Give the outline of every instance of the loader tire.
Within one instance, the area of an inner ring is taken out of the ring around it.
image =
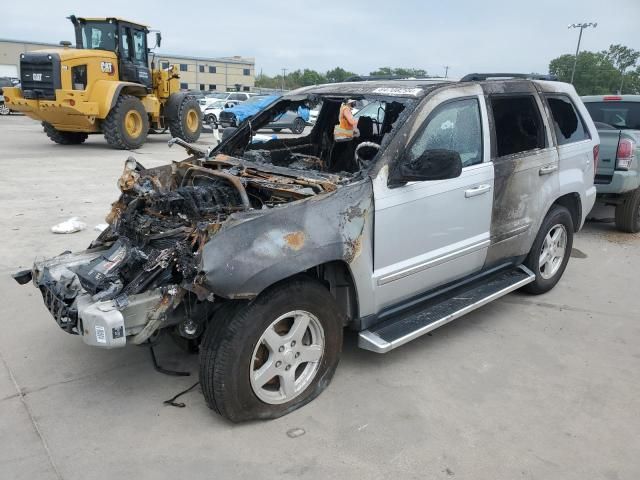
[[[629,192],[624,195],[622,203],[617,205],[615,211],[615,223],[618,230],[629,233],[636,233],[640,231],[640,188],[636,189],[636,190]]]
[[[169,129],[172,136],[179,138],[189,143],[195,142],[199,139],[202,129],[202,113],[197,100],[193,97],[187,96],[183,100],[177,110],[177,115],[173,118],[169,119]]]
[[[78,132],[70,132],[62,131],[58,130],[50,124],[46,122],[42,122],[42,125],[46,134],[50,139],[56,143],[63,145],[69,145],[82,144],[88,137],[88,133]]]
[[[145,143],[150,126],[149,123],[148,115],[141,101],[137,97],[129,95],[122,95],[118,99],[115,105],[111,110],[102,124],[102,128],[105,138],[110,146],[117,149],[126,149],[130,150],[139,148]]]

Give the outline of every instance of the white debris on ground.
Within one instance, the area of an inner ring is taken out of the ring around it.
[[[107,229],[109,225],[106,223],[102,223],[97,225],[94,227],[94,230],[98,232],[102,232]]]
[[[73,217],[51,227],[51,232],[58,234],[66,234],[78,232],[83,230],[88,226],[77,217]]]

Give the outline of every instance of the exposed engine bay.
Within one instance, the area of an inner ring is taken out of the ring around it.
[[[42,292],[46,305],[60,326],[68,332],[82,335],[86,343],[106,347],[124,346],[127,337],[133,336],[133,343],[139,344],[148,340],[162,328],[176,325],[180,336],[190,339],[199,337],[212,311],[225,301],[210,288],[202,263],[204,246],[221,231],[290,204],[337,192],[342,186],[362,180],[384,140],[405,107],[404,103],[395,99],[385,104],[385,119],[373,128],[371,119],[362,121],[362,138],[341,146],[333,142],[332,135],[340,105],[339,100],[325,98],[316,124],[308,135],[257,143],[251,142],[258,127],[288,108],[297,108],[303,101],[284,100],[247,121],[216,149],[207,150],[177,140],[191,155],[187,160],[147,170],[131,156],[125,163],[124,171],[118,182],[121,194],[106,218],[108,226],[85,252],[65,254],[34,264],[33,279]],[[363,228],[350,226],[362,223],[363,209],[350,207],[341,199],[335,202],[349,211],[347,220],[333,219],[335,232],[344,229],[344,242],[354,248],[353,235]],[[288,248],[297,250],[296,242],[305,240],[304,234],[295,233],[285,237]],[[360,143],[374,144],[369,154],[354,155]],[[250,234],[242,236],[241,241],[254,241]]]

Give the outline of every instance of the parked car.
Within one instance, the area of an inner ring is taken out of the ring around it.
[[[7,77],[0,77],[0,115],[9,115],[11,112],[10,108],[5,104],[4,100],[4,96],[2,95],[2,91],[4,87],[14,87],[15,85],[11,78]]]
[[[206,107],[212,103],[221,100],[227,100],[232,102],[235,104],[243,102],[255,95],[255,94],[247,92],[214,92],[208,94],[203,98],[199,100],[200,105],[203,112]]]
[[[312,401],[329,385],[340,358],[344,327],[358,331],[360,348],[384,354],[518,288],[537,295],[551,290],[562,277],[570,257],[574,233],[580,229],[595,200],[594,174],[599,142],[597,129],[573,87],[565,83],[523,79],[452,81],[414,81],[351,82],[309,87],[282,96],[255,100],[250,122],[245,121],[217,147],[208,150],[184,143],[188,159],[146,170],[130,156],[119,183],[122,194],[107,217],[109,227],[85,250],[36,261],[32,269],[13,275],[21,284],[33,280],[59,327],[95,347],[113,348],[158,341],[162,332],[170,332],[200,350],[200,384],[209,407],[232,421],[277,418]],[[284,111],[312,104],[322,99],[317,125],[303,137],[262,139],[254,144],[251,137]],[[359,117],[360,138],[334,143],[333,131],[343,99],[355,97],[382,105],[381,127],[374,130],[370,116]]]
[[[250,99],[239,104],[223,110],[219,116],[219,124],[223,127],[236,127],[239,125],[246,119],[253,116],[281,96],[279,95],[268,95],[264,96],[260,95],[256,95]]]
[[[309,120],[310,116],[310,110],[305,106],[301,106],[293,110],[288,110],[280,115],[266,126],[267,129],[271,129],[275,132],[279,132],[284,129],[290,129],[293,134],[302,134]]]
[[[599,160],[595,181],[598,201],[605,204],[615,205],[615,222],[618,229],[625,232],[635,233],[640,231],[640,95],[606,95],[602,96],[587,96],[581,97],[598,130],[601,142]]]
[[[204,108],[203,113],[203,118],[204,122],[211,125],[217,129],[218,124],[218,120],[219,116],[223,109],[232,107],[240,103],[239,101],[229,100],[215,100],[214,102],[210,103]]]

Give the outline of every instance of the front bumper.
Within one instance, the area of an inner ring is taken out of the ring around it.
[[[81,286],[73,268],[87,263],[101,255],[106,250],[101,248],[77,253],[66,253],[48,260],[36,261],[32,270],[33,283],[42,293],[45,305],[60,327],[67,332],[81,336],[86,344],[103,348],[113,348],[125,346],[128,340],[132,343],[142,343],[148,338],[149,324],[155,322],[163,326],[175,324],[180,318],[173,312],[169,312],[166,307],[171,304],[167,288],[159,288],[124,298],[118,297],[114,300],[96,301]]]

